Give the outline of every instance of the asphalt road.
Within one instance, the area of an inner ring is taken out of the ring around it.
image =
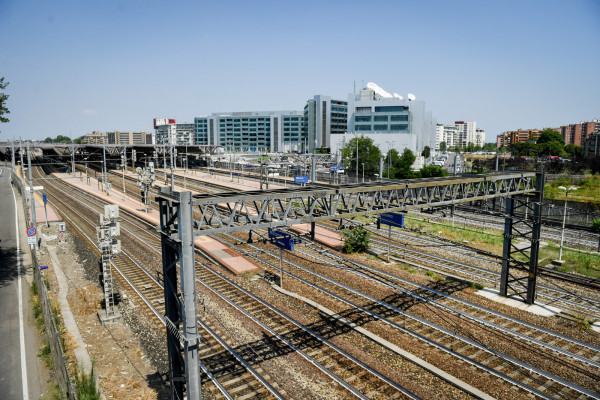
[[[22,252],[27,249],[26,239],[19,235],[19,254],[17,243],[17,229],[15,217],[15,198],[9,181],[10,177],[10,168],[0,165],[0,247],[1,251],[0,264],[0,398],[9,400],[16,399],[32,399],[40,397],[40,385],[39,378],[35,327],[30,326],[31,317],[29,297],[29,289],[32,276],[26,277],[26,271],[30,271],[31,265],[23,265]],[[21,201],[17,195],[17,201]],[[19,229],[23,229],[22,224]]]

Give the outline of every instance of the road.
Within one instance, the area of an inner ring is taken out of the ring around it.
[[[21,201],[17,194],[13,192],[10,182],[10,168],[0,165],[0,235],[0,247],[2,251],[0,258],[0,351],[2,358],[0,365],[0,397],[7,400],[18,399],[32,399],[40,397],[39,363],[37,357],[38,348],[36,342],[37,335],[36,328],[29,322],[32,318],[30,310],[29,293],[30,283],[32,279],[30,261],[22,259],[23,253],[27,245],[26,240],[23,236],[23,228],[22,215],[19,219],[20,236],[17,236],[17,215],[15,202]],[[29,270],[29,277],[25,274]]]

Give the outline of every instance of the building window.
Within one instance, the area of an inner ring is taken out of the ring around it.
[[[371,107],[356,107],[356,112],[371,112]]]
[[[387,131],[388,129],[388,125],[386,124],[378,124],[374,125],[374,130],[377,131]]]
[[[374,116],[374,121],[377,122],[383,122],[383,121],[387,122],[388,120],[388,115],[384,115],[382,116]]]
[[[392,115],[391,117],[391,121],[408,121],[408,115]]]
[[[355,116],[354,120],[356,121],[354,122],[371,122],[371,116]]]
[[[355,130],[358,131],[370,131],[371,129],[371,125],[355,125]]]
[[[375,108],[375,112],[393,112],[408,111],[408,107],[406,106],[376,106]]]
[[[406,124],[393,124],[391,125],[390,126],[390,130],[395,131],[408,131],[408,125]]]

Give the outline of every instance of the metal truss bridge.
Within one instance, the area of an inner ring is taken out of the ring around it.
[[[242,192],[229,192],[192,196],[194,227],[194,235],[205,235],[270,227],[276,227],[341,218],[349,218],[386,212],[395,212],[490,199],[496,197],[508,197],[535,191],[534,180],[535,172],[515,172],[463,177],[449,177],[366,184],[356,184],[339,186],[315,185],[301,188]],[[179,202],[178,195],[162,191],[158,197],[168,201]]]

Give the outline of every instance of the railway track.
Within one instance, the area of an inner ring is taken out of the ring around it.
[[[315,332],[291,319],[271,306],[255,297],[205,265],[199,261],[197,269],[198,281],[207,288],[253,320],[295,352],[300,354],[312,364],[323,371],[354,396],[365,399],[372,398],[420,398],[358,359],[345,352]],[[144,279],[137,278],[130,282],[137,288],[143,288],[137,292],[151,292],[155,295],[143,294],[147,302],[161,304],[162,287],[158,292],[157,287],[161,283],[150,273],[144,270]],[[201,360],[208,371],[212,371],[213,376],[218,379],[222,376],[215,371],[226,371],[235,370],[236,366],[232,365],[232,360],[221,355],[206,356],[202,357],[207,350],[201,349]],[[138,225],[132,228],[123,223],[122,230],[126,232],[143,232],[146,243],[153,243],[153,249],[158,253],[159,238]],[[131,270],[131,265],[124,266],[118,265],[126,276],[131,275],[140,276],[139,271]],[[239,393],[234,389],[230,389],[226,382],[222,384],[228,393]],[[244,349],[243,354],[258,354],[254,349]],[[103,206],[102,202],[95,201],[99,210]],[[239,296],[247,296],[246,301],[241,301]],[[220,283],[219,290],[211,286]],[[223,281],[228,289],[225,295]],[[85,202],[94,201],[88,197]],[[201,330],[203,336],[208,334]],[[209,284],[205,279],[211,279]],[[327,367],[322,366],[326,361]],[[251,313],[244,309],[249,308]],[[310,354],[304,350],[310,350]]]
[[[448,329],[411,314],[396,306],[359,291],[300,265],[296,262],[286,259],[285,274],[353,308],[353,312],[360,310],[375,320],[382,321],[398,330],[415,336],[433,346],[455,356],[459,359],[498,377],[531,393],[544,398],[574,398],[599,397],[594,391],[571,383],[564,379],[527,364],[489,348],[468,337],[458,335]],[[255,258],[270,266],[277,272],[278,267],[265,258],[277,258],[277,254],[263,248],[260,253],[255,253]],[[375,314],[370,307],[360,306],[366,300],[381,312]],[[404,317],[408,317],[412,320],[408,323]],[[537,390],[543,386],[544,390]],[[293,257],[290,253],[287,258]],[[251,245],[253,249],[257,246]],[[504,373],[498,371],[509,371]]]

